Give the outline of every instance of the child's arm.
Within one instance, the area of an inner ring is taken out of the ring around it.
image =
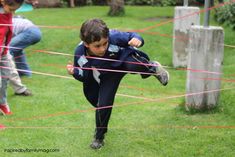
[[[134,47],[140,47],[144,45],[144,41],[142,37],[138,34],[134,32],[122,32],[115,30],[110,30],[110,43],[113,44],[123,47],[133,46]]]
[[[78,63],[78,60],[81,58],[79,57],[76,55],[75,54],[74,60],[74,64],[72,74],[74,78],[82,82],[84,82],[84,78],[83,71],[81,67]]]
[[[72,63],[69,63],[67,66],[67,70],[69,74],[73,75],[74,78],[82,82],[84,82],[86,78],[86,77],[88,74],[89,70],[83,70],[82,68],[87,66],[87,64],[86,64],[88,61],[84,55],[83,51],[84,51],[82,47],[84,47],[81,44],[76,48],[74,58],[74,62],[72,66]]]

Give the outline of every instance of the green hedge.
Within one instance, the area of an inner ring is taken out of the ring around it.
[[[128,5],[151,5],[166,6],[172,6],[176,4],[176,1],[174,0],[127,0],[124,2]]]
[[[215,18],[217,22],[221,24],[225,24],[231,27],[231,28],[235,30],[235,3],[231,3],[233,4],[226,5],[222,7],[220,7],[216,9]]]
[[[177,6],[175,5],[182,6],[184,1],[185,0],[125,0],[125,3],[128,5],[150,5],[165,6]],[[198,0],[188,0],[189,5],[199,5],[202,4],[196,1]]]
[[[184,1],[185,0],[124,0],[126,5],[144,5],[161,6],[182,6]],[[92,5],[107,5],[107,1],[105,0],[75,0],[75,5],[78,6],[83,6],[88,4],[88,3]],[[199,1],[203,3],[202,0],[188,0],[190,6],[191,5],[194,5],[201,4],[196,2]],[[70,0],[61,0],[62,4],[64,4],[64,6],[68,5],[69,1]]]

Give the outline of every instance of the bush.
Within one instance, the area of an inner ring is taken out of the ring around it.
[[[225,24],[229,26],[233,29],[235,30],[235,3],[231,3],[233,4],[226,5],[222,7],[216,9],[215,18],[217,22],[221,24]]]
[[[92,4],[95,5],[107,5],[107,1],[105,0],[92,0]]]
[[[75,7],[76,6],[83,6],[87,5],[88,1],[87,3],[87,0],[74,0]],[[63,7],[68,7],[69,5],[69,0],[60,0]]]
[[[127,0],[124,2],[128,5],[151,5],[166,6],[171,6],[176,4],[175,0]]]
[[[160,6],[177,6],[175,5],[182,6],[184,1],[185,0],[125,0],[125,4],[128,5],[143,5]],[[107,0],[74,0],[75,2],[75,6],[93,5],[108,5]],[[196,1],[204,2],[204,0],[188,0],[189,5],[193,5],[198,4],[194,2]],[[69,0],[60,0],[63,5],[64,6],[68,6],[69,2]]]
[[[176,6],[174,5],[182,6],[184,1],[185,0],[125,0],[125,3],[128,5],[150,5],[165,6]],[[188,2],[191,6],[192,4],[195,5],[195,3],[196,5],[195,0],[188,0]]]
[[[162,5],[165,6],[175,6],[176,5],[176,1],[174,0],[162,0]]]
[[[161,4],[161,0],[125,0],[125,3],[128,5],[160,5]]]

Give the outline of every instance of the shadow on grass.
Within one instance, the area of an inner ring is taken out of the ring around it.
[[[185,105],[185,101],[182,101],[178,106],[177,110],[182,113],[188,115],[192,115],[207,114],[214,114],[223,112],[223,108],[219,104],[214,107],[215,108],[210,108],[196,109],[191,107],[191,108],[186,109]]]
[[[173,16],[158,16],[156,17],[152,17],[144,18],[141,20],[148,21],[158,21],[169,20],[173,18]]]

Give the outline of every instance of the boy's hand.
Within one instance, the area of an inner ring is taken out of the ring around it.
[[[130,46],[137,47],[137,48],[141,46],[142,42],[138,39],[136,38],[132,38],[128,43]]]
[[[74,67],[71,61],[70,60],[66,67],[67,69],[68,74],[73,75],[74,73]]]

